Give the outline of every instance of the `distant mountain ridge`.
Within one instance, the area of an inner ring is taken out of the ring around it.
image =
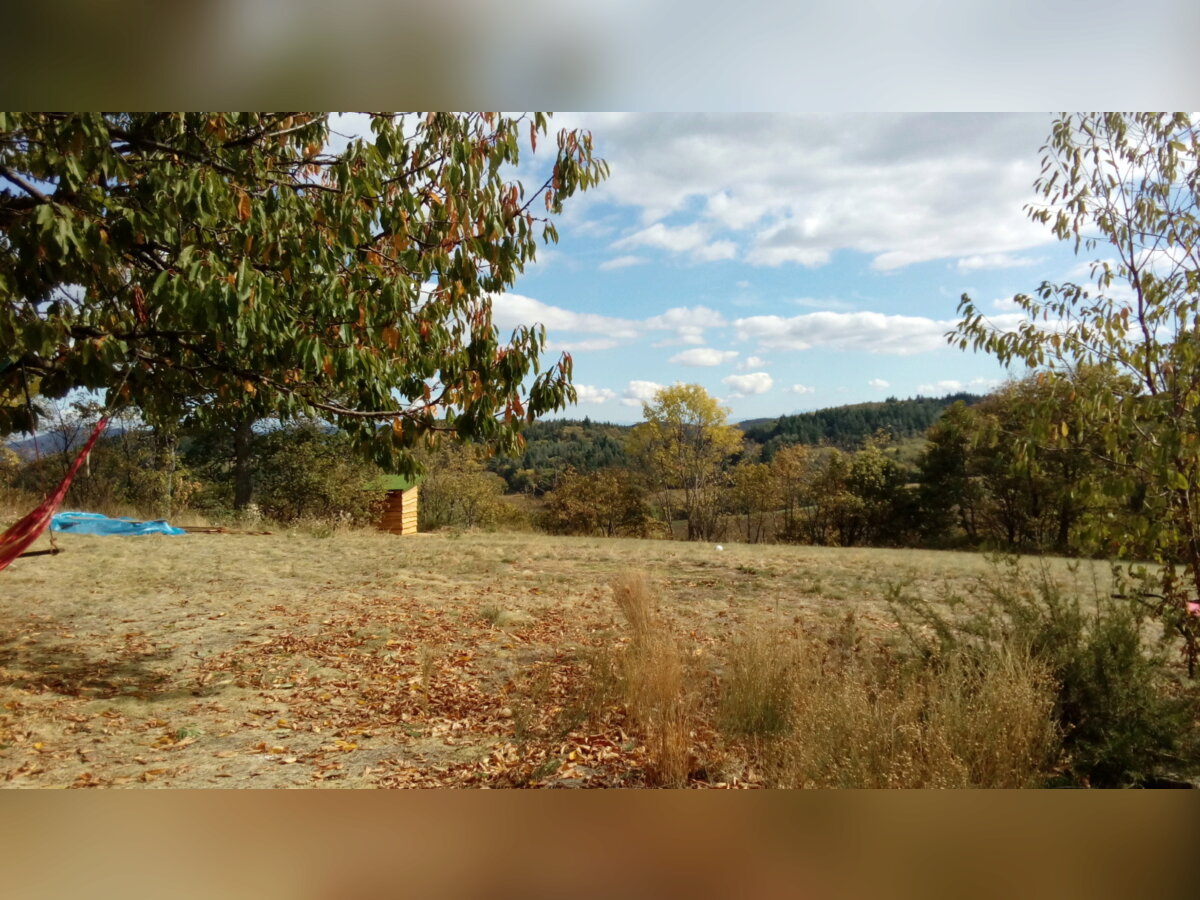
[[[76,450],[83,446],[91,433],[91,424],[73,436],[69,443],[61,433],[50,430],[39,432],[36,438],[32,436],[24,438],[3,440],[3,445],[14,451],[23,461],[31,461],[40,456],[49,456],[69,450]],[[104,438],[113,438],[122,435],[125,429],[111,423],[104,433]]]

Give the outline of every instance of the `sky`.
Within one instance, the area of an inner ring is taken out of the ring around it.
[[[517,324],[544,323],[553,353],[571,352],[579,403],[562,415],[625,423],[641,420],[643,404],[659,387],[679,382],[700,384],[729,408],[731,422],[859,402],[967,390],[984,393],[1009,375],[993,358],[949,347],[943,335],[954,326],[959,298],[966,292],[1000,325],[1014,322],[1013,295],[1034,291],[1043,280],[1079,279],[1083,257],[1025,214],[1053,118],[1048,114],[633,114],[556,114],[550,127],[591,129],[596,154],[610,162],[611,176],[599,186],[570,199],[557,221],[561,240],[545,248],[507,294],[494,298],[494,319],[503,334]],[[546,160],[540,152],[520,173],[531,184]]]

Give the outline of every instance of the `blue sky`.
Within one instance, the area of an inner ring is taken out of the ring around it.
[[[1014,321],[1010,298],[1047,280],[1078,278],[1079,257],[1025,215],[1052,118],[1049,114],[783,114],[556,114],[550,127],[583,127],[593,131],[596,152],[611,163],[611,177],[598,188],[572,198],[559,222],[560,237],[493,307],[498,327],[538,321],[546,325],[552,349],[571,351],[580,401],[567,415],[619,422],[639,421],[642,402],[659,386],[680,382],[699,383],[729,406],[734,421],[896,396],[990,389],[1008,374],[992,359],[948,347],[942,336],[953,325],[959,296],[966,291],[1001,324]],[[542,153],[522,173],[532,182]]]

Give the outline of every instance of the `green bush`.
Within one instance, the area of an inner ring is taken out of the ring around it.
[[[79,509],[116,515],[131,515],[151,518],[166,517],[189,507],[200,483],[185,466],[178,464],[168,465],[163,449],[150,428],[127,428],[102,435],[73,480],[63,505],[64,509]],[[80,448],[73,447],[67,451],[46,453],[15,468],[6,479],[12,486],[42,498],[57,486],[75,460]]]
[[[529,517],[526,512],[504,498],[506,484],[503,478],[484,469],[482,448],[471,445],[445,443],[423,460],[427,474],[421,485],[419,507],[420,531],[443,529],[525,530],[530,527]]]
[[[1118,787],[1144,784],[1160,773],[1187,771],[1200,767],[1195,751],[1195,719],[1199,708],[1195,687],[1182,681],[1177,666],[1171,665],[1163,645],[1154,646],[1146,637],[1146,615],[1136,602],[1097,590],[1085,601],[1078,591],[1067,591],[1044,569],[1033,575],[1013,569],[983,583],[982,597],[953,603],[950,612],[941,612],[925,601],[893,593],[893,608],[907,634],[926,655],[944,659],[970,649],[1002,644],[1027,649],[1032,658],[1044,664],[1057,685],[1055,712],[1063,738],[1064,755],[1060,769],[1062,782],[1083,786]]]
[[[255,497],[263,517],[284,524],[305,522],[356,525],[370,524],[378,518],[382,496],[380,492],[364,489],[381,472],[377,467],[354,454],[350,438],[342,432],[330,433],[308,424],[278,430],[262,435],[259,440],[259,463]]]

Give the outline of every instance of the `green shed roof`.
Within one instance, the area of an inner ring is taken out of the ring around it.
[[[369,489],[375,490],[398,491],[408,490],[418,484],[420,480],[419,478],[412,478],[401,475],[382,475],[371,482],[368,486]]]

